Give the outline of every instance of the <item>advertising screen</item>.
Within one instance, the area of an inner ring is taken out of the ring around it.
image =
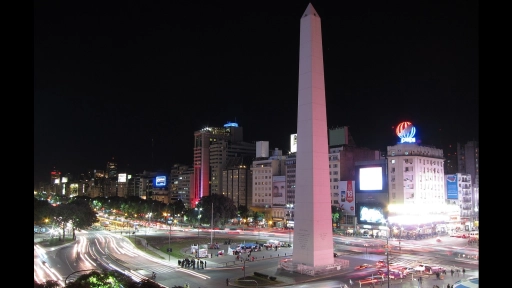
[[[127,174],[126,173],[120,174],[122,173],[118,174],[118,181],[119,183],[123,183],[126,182],[126,178]]]
[[[340,209],[344,210],[343,214],[348,215],[355,216],[355,194],[354,189],[355,185],[355,181],[339,181],[339,185],[338,185],[340,190],[339,197]]]
[[[359,203],[356,205],[357,215],[357,219],[358,223],[363,224],[383,224],[386,222],[387,216],[385,213],[384,205],[377,203],[368,204],[364,203]]]
[[[272,204],[276,206],[285,206],[286,204],[286,193],[285,176],[274,176],[273,179],[272,188],[273,186],[272,193]]]
[[[446,175],[446,179],[447,195],[447,199],[458,199],[458,192],[457,179],[457,175],[455,174],[451,175]]]
[[[165,187],[167,185],[166,180],[166,176],[156,176],[154,179],[154,181],[153,186],[158,188],[159,187]]]
[[[290,141],[290,152],[294,153],[297,152],[297,134],[291,134]]]
[[[359,176],[358,178],[359,182],[359,191],[379,191],[383,190],[383,167],[361,167],[358,172]]]

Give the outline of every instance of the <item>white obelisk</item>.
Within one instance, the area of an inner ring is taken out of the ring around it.
[[[333,264],[333,242],[331,208],[328,141],[323,59],[321,29],[321,20],[310,2],[301,19],[300,27],[299,79],[298,90],[297,148],[296,157],[295,217],[293,256],[293,263],[316,267]]]

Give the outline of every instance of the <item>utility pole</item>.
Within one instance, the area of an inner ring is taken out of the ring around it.
[[[169,246],[168,250],[172,249],[171,248],[170,244],[171,242],[170,238],[171,240],[172,226],[172,221],[170,225],[169,238],[169,243],[168,247]],[[169,252],[169,262],[170,260],[170,250]]]
[[[389,282],[390,277],[389,272],[390,274],[389,267],[389,236],[388,234],[386,238],[387,242],[386,247],[387,265],[387,287],[389,288],[390,286],[390,282]]]
[[[213,201],[211,204],[211,239],[210,244],[212,247],[213,243]]]

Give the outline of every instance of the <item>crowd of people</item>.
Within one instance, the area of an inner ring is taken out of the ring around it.
[[[190,259],[188,257],[182,260],[178,259],[178,265],[182,267],[183,268],[189,268],[196,269],[196,265],[197,265],[197,269],[205,269],[206,267],[206,262],[205,260],[197,259],[194,258]]]

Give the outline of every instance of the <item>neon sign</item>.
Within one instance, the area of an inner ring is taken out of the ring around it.
[[[401,138],[401,143],[415,143],[416,141],[414,137],[414,136],[416,132],[416,128],[410,123],[412,122],[402,122],[397,126],[396,131],[397,136]]]

